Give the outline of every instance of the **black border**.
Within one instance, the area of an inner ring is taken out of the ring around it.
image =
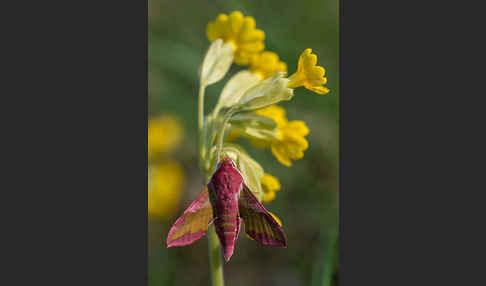
[[[477,158],[484,142],[465,134],[466,128],[483,135],[482,104],[471,103],[471,99],[482,98],[482,86],[475,87],[467,80],[476,78],[482,73],[470,74],[470,67],[456,65],[477,62],[474,52],[475,44],[460,38],[461,34],[470,33],[481,40],[483,32],[474,17],[460,7],[433,6],[422,1],[362,1],[348,2],[340,1],[340,239],[339,285],[437,285],[440,280],[458,285],[477,283],[485,278],[472,278],[479,264],[472,264],[467,254],[477,252],[472,243],[477,236],[468,232],[483,228],[480,199],[467,202],[463,199],[484,191],[484,183],[472,181],[481,169],[466,162],[466,158]],[[19,7],[22,17],[15,17],[3,42],[11,49],[4,54],[14,63],[5,63],[10,72],[3,82],[9,90],[3,93],[7,100],[18,101],[18,109],[6,107],[15,112],[4,121],[15,131],[5,130],[4,139],[16,143],[5,149],[15,156],[4,180],[12,185],[5,188],[5,201],[15,207],[6,218],[15,228],[3,232],[14,236],[14,242],[3,244],[14,251],[7,274],[13,273],[14,262],[21,266],[16,281],[33,277],[37,282],[45,277],[69,284],[147,285],[147,0],[126,2],[83,2],[70,7],[42,2],[42,7]],[[456,83],[455,75],[459,75],[463,84]],[[21,171],[17,179],[13,173]]]
[[[5,231],[12,234],[19,245],[5,243],[14,253],[9,260],[9,273],[14,273],[13,264],[19,265],[19,271],[8,284],[16,284],[23,279],[34,279],[35,283],[70,285],[147,285],[147,103],[148,27],[147,0],[135,1],[85,1],[77,3],[41,3],[38,7],[22,4],[21,12],[11,23],[13,37],[4,39],[6,44],[15,48],[7,55],[14,60],[10,77],[19,76],[9,93],[11,99],[19,101],[18,109],[12,108],[11,121],[20,121],[15,134],[3,136],[15,140],[18,150],[11,149],[20,177],[12,181],[11,194],[19,197],[3,200],[15,208],[10,211],[15,229]]]

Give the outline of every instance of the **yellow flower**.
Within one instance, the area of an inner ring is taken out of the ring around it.
[[[255,111],[256,114],[274,119],[278,129],[278,133],[277,135],[278,139],[265,142],[263,140],[253,139],[249,140],[258,147],[262,147],[264,148],[270,146],[272,152],[279,162],[286,166],[292,166],[292,160],[302,159],[303,153],[308,147],[308,142],[304,137],[310,132],[304,121],[295,120],[297,121],[288,121],[285,115],[285,109],[279,106],[271,105],[271,106]]]
[[[254,111],[254,113],[263,116],[270,118],[276,123],[277,127],[277,137],[281,139],[281,133],[280,128],[284,127],[288,122],[286,115],[285,109],[276,105],[272,105],[265,108]],[[270,146],[272,141],[265,140],[257,138],[250,138],[249,139],[251,143],[257,147],[262,148],[266,148]]]
[[[271,201],[274,200],[276,191],[279,191],[281,187],[278,178],[275,177],[269,174],[265,173],[261,178],[261,183],[264,194],[263,200],[266,204],[267,203]]]
[[[292,166],[292,161],[290,160],[295,160],[303,158],[304,154],[303,152],[308,148],[308,142],[304,137],[310,132],[304,121],[295,120],[297,121],[290,121],[287,125],[280,129],[282,135],[281,139],[273,141],[271,144],[271,150],[273,154],[283,165],[288,166]]]
[[[256,114],[270,118],[276,123],[277,127],[281,127],[285,126],[288,122],[287,118],[286,117],[286,113],[285,109],[277,105],[269,105],[271,106],[254,111]]]
[[[223,14],[218,15],[218,17],[207,25],[206,32],[208,38],[211,42],[217,39],[223,39],[224,42],[232,44],[234,51],[234,62],[240,65],[248,65],[251,57],[255,54],[261,52],[264,48],[264,44],[263,42],[265,35],[263,31],[255,28],[255,19],[249,16],[243,17],[242,12],[236,11],[229,15]]]
[[[172,161],[157,165],[149,166],[148,189],[148,212],[150,216],[165,217],[169,217],[177,210],[181,194],[181,188],[183,187],[184,177],[182,167],[177,162]]]
[[[149,159],[156,156],[160,153],[164,153],[172,151],[175,147],[179,145],[183,135],[182,128],[179,123],[177,119],[173,117],[168,115],[164,115],[153,119],[150,119],[148,125],[148,153]]]
[[[314,54],[312,54],[312,49],[306,49],[301,55],[299,59],[297,72],[288,78],[290,81],[288,87],[290,88],[294,88],[302,86],[306,88],[319,94],[325,94],[329,92],[329,89],[323,86],[323,85],[327,83],[327,79],[328,78],[324,77],[325,73],[325,69],[320,66],[316,66],[317,62],[317,56]]]
[[[276,53],[268,51],[263,52],[258,54],[253,55],[250,62],[250,71],[260,77],[260,80],[263,80],[274,75],[277,72],[287,72],[287,65],[283,62],[279,60],[279,56]]]

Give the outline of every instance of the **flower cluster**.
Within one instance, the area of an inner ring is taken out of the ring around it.
[[[282,101],[289,101],[294,97],[294,88],[303,87],[318,94],[327,94],[330,90],[324,86],[327,82],[324,68],[317,65],[317,56],[309,49],[304,50],[299,59],[296,72],[287,77],[287,66],[275,52],[265,50],[265,33],[256,27],[255,19],[244,15],[236,10],[228,15],[220,13],[215,20],[208,23],[206,30],[207,37],[212,42],[203,61],[200,71],[199,125],[201,137],[200,154],[203,170],[209,174],[213,172],[215,164],[223,154],[234,160],[244,179],[260,201],[271,202],[281,187],[277,178],[264,172],[260,164],[248,155],[244,148],[233,141],[240,137],[247,137],[252,144],[260,148],[269,149],[278,161],[285,166],[291,166],[293,161],[303,158],[304,152],[309,146],[307,139],[309,129],[304,121],[287,119],[285,109],[277,104]],[[223,79],[233,63],[246,68],[235,73],[224,86],[217,103],[211,114],[204,116],[203,109],[204,91],[206,87]]]
[[[255,21],[253,17],[244,17],[241,12],[235,11],[229,15],[221,14],[212,22],[207,25],[206,33],[209,40],[214,41],[218,39],[223,39],[225,42],[230,43],[234,51],[236,63],[242,65],[248,65],[252,56],[264,49],[264,45],[263,41],[265,37],[265,33],[261,30],[255,28]]]
[[[149,161],[148,170],[148,212],[151,217],[167,218],[173,214],[177,209],[180,200],[184,179],[184,175],[183,170],[180,164],[171,158],[170,154],[175,150],[180,143],[183,137],[183,130],[178,120],[171,116],[165,115],[149,119],[148,127],[148,157]]]

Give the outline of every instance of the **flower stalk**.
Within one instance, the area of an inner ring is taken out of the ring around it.
[[[218,238],[213,225],[211,225],[208,230],[208,250],[210,273],[212,286],[224,286],[222,257],[222,254]],[[204,183],[205,185],[207,183],[210,177],[209,171],[206,167],[206,163],[209,159],[207,157],[205,140],[207,131],[204,124],[204,97],[205,85],[201,85],[199,90],[198,107],[198,118],[199,140],[199,159],[201,171],[203,173]]]
[[[219,134],[218,141],[217,151],[217,155],[218,161],[221,159],[221,155],[223,147],[224,137],[226,127],[231,117],[234,115],[235,111],[232,109],[230,109],[225,115],[224,119],[223,120]]]
[[[199,142],[199,167],[202,168],[204,164],[204,159],[206,155],[205,152],[205,135],[204,133],[205,131],[203,127],[204,125],[204,99],[205,85],[201,85],[199,90],[198,107],[198,120]]]
[[[219,244],[219,240],[216,233],[213,225],[211,225],[208,231],[208,244],[210,272],[211,276],[212,286],[224,286],[223,272],[222,255],[221,249]]]

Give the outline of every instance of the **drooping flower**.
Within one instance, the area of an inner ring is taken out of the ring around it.
[[[292,121],[280,129],[282,135],[281,139],[273,141],[271,144],[271,150],[273,154],[283,165],[288,166],[292,166],[292,160],[295,160],[303,158],[304,152],[308,147],[308,143],[305,137],[310,132],[304,121],[296,120],[297,121]]]
[[[180,142],[183,136],[182,128],[180,124],[177,119],[169,115],[165,115],[148,120],[148,154],[149,160],[161,153],[166,153],[172,151]]]
[[[150,165],[148,173],[148,212],[150,216],[166,218],[172,215],[177,209],[180,198],[184,180],[184,176],[181,165],[174,161],[169,161],[164,163],[155,165]]]
[[[287,72],[287,66],[284,62],[279,60],[279,56],[275,53],[270,51],[265,51],[258,54],[253,55],[250,62],[250,71],[255,74],[259,76],[261,81],[262,80],[272,76],[278,72]]]
[[[254,18],[249,16],[244,17],[242,13],[236,10],[229,15],[223,14],[218,15],[218,17],[207,25],[206,32],[208,38],[211,42],[221,38],[226,43],[230,43],[234,49],[234,60],[237,64],[246,66],[248,65],[252,56],[260,52],[264,49],[264,43],[265,33],[261,30],[255,28],[256,24]]]
[[[267,203],[275,199],[276,193],[276,192],[280,190],[281,187],[278,178],[275,177],[267,173],[265,173],[261,178],[260,180],[262,185],[262,187],[264,194],[263,198],[263,202]]]
[[[301,55],[299,59],[298,66],[298,70],[291,76],[289,78],[290,81],[288,87],[291,88],[296,88],[302,86],[310,90],[319,94],[327,94],[329,91],[329,89],[323,86],[327,83],[327,79],[328,78],[324,77],[325,73],[325,69],[321,66],[317,66],[317,56],[314,54],[312,54],[312,49],[306,49]]]
[[[226,140],[229,141],[233,141],[242,136],[248,137],[249,141],[255,146],[263,149],[270,148],[273,154],[279,162],[286,166],[292,166],[292,160],[295,160],[303,158],[304,152],[308,147],[308,143],[305,137],[310,132],[305,122],[299,120],[287,121],[285,109],[276,105],[271,105],[267,107],[253,111],[255,114],[272,119],[276,125],[276,131],[267,134],[272,135],[264,138],[256,136],[240,126],[234,126],[230,133],[231,137]]]
[[[265,147],[270,146],[272,152],[279,162],[286,166],[292,166],[292,160],[295,160],[303,158],[304,152],[308,147],[308,143],[305,137],[310,132],[305,122],[298,120],[292,121],[288,121],[285,115],[285,111],[281,106],[273,105],[268,107],[255,111],[256,114],[268,117],[274,120],[277,125],[278,131],[277,139],[272,140],[268,142],[265,142],[261,140],[250,139],[250,141],[259,147]]]
[[[277,105],[272,105],[265,108],[254,111],[256,114],[270,118],[276,123],[278,127],[282,127],[286,125],[288,122],[285,109]]]

